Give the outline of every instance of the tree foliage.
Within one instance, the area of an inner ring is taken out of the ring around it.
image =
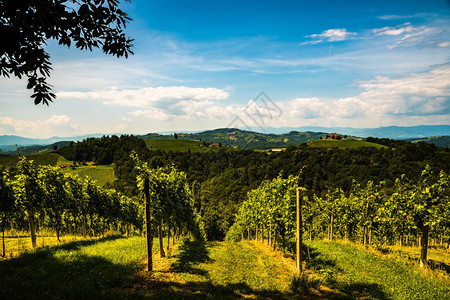
[[[104,53],[118,57],[131,55],[132,39],[127,38],[123,30],[130,19],[127,14],[119,8],[119,0],[19,0],[1,0],[0,5],[0,56],[0,75],[8,77],[12,75],[19,78],[28,77],[27,89],[33,89],[32,97],[35,104],[43,103],[48,105],[56,96],[51,92],[51,87],[47,81],[52,69],[49,55],[44,48],[48,39],[54,39],[61,45],[69,47],[73,45],[81,50],[86,49],[101,48]]]

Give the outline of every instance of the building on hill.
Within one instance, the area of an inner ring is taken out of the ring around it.
[[[338,134],[334,133],[336,134],[329,134],[327,137],[327,139],[340,140],[342,139],[342,136]]]

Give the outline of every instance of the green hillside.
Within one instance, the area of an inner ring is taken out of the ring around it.
[[[202,142],[194,140],[185,140],[177,139],[179,140],[171,139],[152,139],[150,140],[145,140],[147,147],[151,150],[174,151],[176,152],[181,151],[186,151],[190,150],[192,152],[205,152],[213,150],[219,147],[214,147],[202,146]]]
[[[105,186],[106,183],[112,183],[116,179],[112,165],[104,165],[102,166],[88,166],[78,167],[75,169],[66,169],[65,173],[78,174],[82,178],[87,176],[96,181],[99,186]]]
[[[444,148],[450,148],[450,136],[446,135],[447,136],[434,136],[423,138],[413,139],[409,139],[406,141],[410,141],[414,143],[420,142],[424,142],[436,145],[436,146]]]
[[[98,182],[98,185],[103,186],[107,183],[112,183],[116,179],[114,173],[113,167],[110,165],[105,165],[99,166],[92,165],[88,166],[82,166],[75,169],[67,168],[63,170],[67,173],[77,174],[81,177],[87,176]],[[40,154],[26,155],[27,159],[32,160],[35,164],[40,165],[48,165],[55,166],[71,164],[73,163],[62,156],[56,153],[42,153]],[[11,157],[0,158],[0,166],[8,167],[15,167],[19,160],[19,156],[11,156]]]
[[[351,149],[355,149],[364,147],[387,148],[386,146],[361,140],[339,140],[324,139],[320,140],[317,140],[309,142],[308,141],[308,146],[312,147],[329,148]]]
[[[325,133],[317,132],[301,132],[293,131],[283,134],[273,134],[254,132],[231,128],[224,128],[220,129],[210,130],[198,133],[177,133],[178,140],[189,140],[202,141],[210,143],[221,143],[222,146],[226,146],[235,147],[241,149],[254,149],[263,150],[275,148],[285,148],[292,145],[297,145],[314,140],[317,140],[327,135]],[[163,145],[163,141],[173,141],[173,135],[165,135],[149,133],[149,134],[137,137],[147,140],[152,140],[159,139]]]
[[[60,155],[56,153],[44,153],[40,154],[36,154],[26,155],[27,159],[32,160],[33,160],[35,164],[40,165],[46,165],[57,166],[58,164],[62,164],[67,163],[65,159]],[[19,160],[19,156],[14,156],[10,157],[2,158],[0,160],[0,165],[2,165],[6,167],[13,167],[17,164]]]

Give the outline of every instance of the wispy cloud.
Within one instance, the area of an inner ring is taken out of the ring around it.
[[[387,27],[372,29],[372,33],[379,36],[379,35],[383,35],[396,36],[406,33],[410,33],[412,32],[419,31],[424,28],[417,28],[410,25],[410,23],[406,23],[404,24],[393,27]]]
[[[319,34],[313,34],[306,37],[312,38],[316,40],[303,43],[304,44],[316,44],[325,41],[331,42],[335,42],[342,41],[354,38],[357,34],[353,32],[350,32],[345,29],[330,29],[323,31]]]
[[[416,14],[398,15],[386,15],[378,16],[378,19],[385,20],[399,20],[403,19],[422,18],[434,18],[440,15],[433,13],[418,13]]]
[[[62,91],[56,94],[58,98],[65,99],[80,99],[101,101],[105,104],[132,107],[146,107],[153,106],[162,102],[178,101],[183,100],[205,101],[206,100],[223,100],[229,98],[229,92],[215,88],[194,88],[182,86],[173,86],[165,87],[161,86],[159,87],[149,87],[137,89],[122,89],[112,88],[105,90],[82,92],[68,92]]]
[[[386,36],[393,39],[388,40],[388,48],[392,49],[399,47],[441,47],[446,45],[442,38],[445,38],[445,29],[441,27],[429,26],[413,26],[410,22],[392,27],[375,28],[370,31],[376,37]]]

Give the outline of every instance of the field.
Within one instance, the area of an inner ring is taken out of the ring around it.
[[[386,146],[365,141],[359,140],[339,140],[323,139],[321,140],[317,140],[309,142],[308,141],[308,146],[313,147],[332,148],[351,149],[355,149],[365,147],[386,148]]]
[[[115,179],[114,171],[112,165],[101,166],[97,166],[91,165],[93,166],[86,166],[78,167],[75,169],[71,169],[69,168],[65,169],[65,172],[73,174],[78,174],[82,178],[87,176],[96,181],[98,185],[102,187],[108,183],[112,183]]]
[[[27,159],[32,160],[33,160],[35,164],[40,165],[47,165],[56,166],[59,164],[66,163],[66,161],[63,157],[58,154],[54,153],[46,153],[42,154],[36,154],[26,155]],[[12,167],[18,164],[19,158],[18,156],[11,156],[13,157],[8,157],[0,159],[0,165],[2,165],[8,167]]]
[[[98,185],[103,187],[108,183],[112,183],[116,179],[112,165],[103,165],[99,166],[93,165],[89,165],[87,166],[79,166],[75,169],[68,168],[64,169],[64,172],[73,174],[77,174],[82,178],[87,176],[96,181]],[[72,164],[72,161],[67,160],[62,156],[58,154],[54,153],[42,153],[40,154],[34,154],[25,156],[30,160],[33,160],[35,164],[40,165],[49,165],[54,166]],[[0,166],[11,167],[16,166],[19,160],[18,155],[13,157],[8,157],[0,159]]]
[[[151,150],[173,151],[176,152],[181,151],[202,152],[206,152],[211,151],[219,147],[200,147],[202,142],[194,140],[183,140],[177,139],[179,140],[171,139],[152,139],[150,140],[145,140],[147,147]]]
[[[368,249],[343,242],[312,241],[305,244],[303,249],[306,269],[304,275],[295,279],[295,262],[290,254],[284,255],[260,242],[206,242],[184,239],[170,249],[166,258],[159,258],[158,251],[159,247],[157,239],[154,240],[154,271],[150,273],[145,272],[145,241],[143,237],[126,237],[115,236],[107,238],[80,240],[34,250],[24,253],[18,257],[0,262],[0,289],[3,297],[26,299],[34,298],[95,299],[236,299],[240,298],[261,299],[295,299],[299,297],[309,299],[450,299],[450,282],[447,273],[421,269],[393,251],[386,254],[373,248]],[[448,262],[449,252],[433,249],[431,255],[437,258],[441,253]],[[410,254],[414,257],[419,253],[411,248]]]

